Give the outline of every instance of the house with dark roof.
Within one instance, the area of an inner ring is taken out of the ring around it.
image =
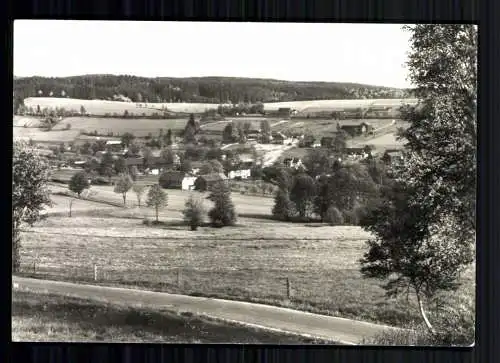
[[[179,171],[169,170],[162,173],[159,178],[159,184],[162,188],[175,189],[181,189],[182,187],[182,183],[187,174],[183,172]]]
[[[366,122],[360,122],[362,123],[348,124],[344,123],[340,128],[353,137],[357,136],[366,135],[371,134],[369,133],[373,132],[373,127],[370,123]]]
[[[220,182],[227,182],[227,177],[222,173],[213,173],[211,174],[201,175],[197,177],[194,183],[194,189],[201,192],[206,191],[210,191],[212,187],[216,184]]]

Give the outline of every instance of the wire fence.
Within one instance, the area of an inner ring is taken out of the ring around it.
[[[250,299],[266,301],[292,301],[331,308],[345,302],[346,297],[342,293],[344,284],[349,283],[346,278],[346,271],[337,277],[333,276],[327,277],[318,275],[317,279],[311,278],[311,274],[282,271],[264,271],[257,269],[233,269],[221,267],[203,268],[197,268],[178,266],[164,268],[141,266],[134,268],[117,268],[107,264],[91,263],[70,264],[63,266],[58,266],[41,262],[35,259],[25,260],[18,271],[22,276],[74,282],[120,285],[145,288],[158,291],[218,297]]]

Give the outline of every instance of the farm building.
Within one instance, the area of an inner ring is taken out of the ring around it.
[[[247,134],[247,141],[259,141],[261,137],[261,133],[260,130],[249,130]]]
[[[182,190],[194,190],[194,188],[196,177],[194,176],[185,176],[182,181]]]
[[[213,185],[222,181],[227,181],[227,177],[222,173],[211,173],[213,174],[202,175],[197,177],[194,183],[194,186],[195,190],[203,192],[204,191],[209,191]]]
[[[282,133],[281,132],[277,132],[272,134],[272,143],[275,144],[281,144],[286,145],[292,142],[293,140],[293,139],[288,137]]]
[[[143,157],[132,157],[128,158],[125,158],[125,165],[128,167],[135,166],[138,168],[142,168],[143,166],[144,161]]]
[[[124,149],[123,148],[121,141],[117,140],[109,140],[107,141],[106,142],[106,149],[112,152],[120,152]]]
[[[315,140],[314,136],[310,135],[304,136],[305,135],[301,135],[301,139],[299,145],[299,146],[304,147],[312,147],[314,144]]]
[[[240,178],[241,179],[246,179],[250,178],[251,174],[251,170],[249,169],[236,169],[238,170],[233,170],[229,172],[228,177],[230,179]]]
[[[87,165],[87,161],[83,160],[77,160],[72,163],[75,168],[83,168]]]
[[[283,165],[288,168],[293,168],[298,169],[298,168],[303,166],[302,160],[300,158],[292,157],[290,158],[285,158],[283,161]]]
[[[159,183],[162,188],[177,189],[181,189],[183,185],[183,181],[186,177],[186,173],[178,171],[174,171],[170,170],[163,173],[162,173],[159,179]]]
[[[345,124],[340,127],[343,130],[351,136],[356,136],[367,135],[373,132],[373,126],[370,124],[366,122],[362,122],[358,124]]]
[[[403,154],[401,150],[386,150],[383,156],[382,155],[382,159],[386,164],[393,165],[399,165],[402,163],[403,159]]]

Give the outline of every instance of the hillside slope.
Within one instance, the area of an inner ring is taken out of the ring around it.
[[[35,96],[66,97],[82,99],[95,99],[112,100],[125,97],[135,102],[198,102],[202,103],[237,102],[279,102],[316,100],[321,99],[404,98],[410,95],[406,90],[375,86],[349,83],[315,82],[297,82],[268,79],[237,78],[229,77],[155,78],[148,78],[124,75],[85,75],[81,76],[58,78],[34,77],[14,77],[14,100],[20,100]]]

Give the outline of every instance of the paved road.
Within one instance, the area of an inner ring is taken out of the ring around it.
[[[18,277],[13,276],[13,288],[27,288],[34,291],[40,291],[70,295],[75,297],[104,299],[109,302],[140,304],[175,311],[189,312],[222,320],[236,322],[262,328],[293,333],[306,336],[320,338],[344,344],[357,344],[365,337],[369,337],[391,327],[364,322],[297,311],[290,309],[258,304],[210,298],[197,297],[112,287],[89,285]]]

